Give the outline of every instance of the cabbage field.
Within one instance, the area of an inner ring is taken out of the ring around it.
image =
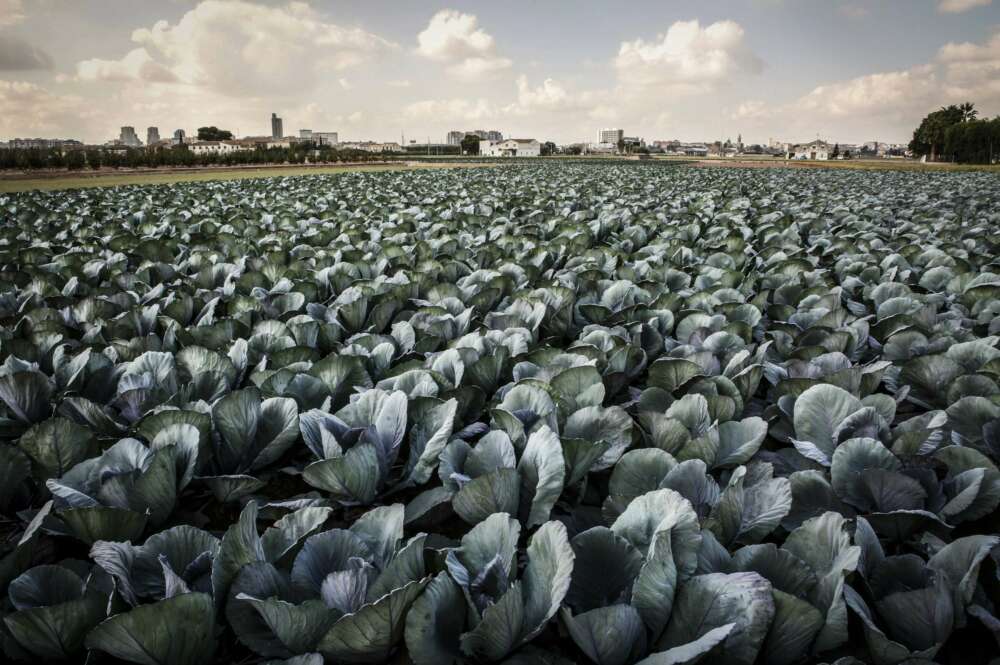
[[[612,664],[983,663],[1000,653],[1000,186],[997,175],[556,163],[474,169],[353,174],[0,195],[0,639],[8,661],[197,665],[212,663]]]

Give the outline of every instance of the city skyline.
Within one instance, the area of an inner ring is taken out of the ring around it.
[[[598,127],[623,127],[626,134],[648,139],[723,140],[742,134],[746,143],[765,143],[770,139],[905,142],[922,115],[944,104],[973,101],[984,118],[1000,112],[1000,4],[987,0],[739,0],[709,3],[640,1],[621,8],[608,3],[528,5],[514,0],[500,8],[484,3],[372,3],[217,0],[159,3],[111,1],[86,7],[57,0],[0,0],[0,140],[24,136],[64,136],[100,144],[117,135],[121,126],[195,129],[212,124],[241,135],[269,135],[266,119],[276,111],[288,136],[316,126],[353,139],[396,140],[401,135],[445,141],[447,132],[465,127],[495,127],[505,135],[563,142],[592,141]]]

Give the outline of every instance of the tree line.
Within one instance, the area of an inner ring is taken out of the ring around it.
[[[972,102],[966,102],[959,105],[948,105],[928,114],[914,132],[909,148],[915,155],[926,156],[929,161],[949,161],[972,164],[995,164],[1000,158],[1000,116],[993,119],[978,119],[978,112]]]
[[[262,164],[293,164],[372,161],[382,160],[383,155],[357,150],[337,150],[329,146],[319,146],[306,142],[287,147],[257,147],[251,150],[243,150],[230,153],[209,153],[197,154],[182,146],[166,148],[158,147],[148,148],[110,149],[100,147],[77,149],[65,149],[58,148],[0,149],[0,169],[33,170],[41,169],[72,170],[111,168],[136,168],[257,165]]]

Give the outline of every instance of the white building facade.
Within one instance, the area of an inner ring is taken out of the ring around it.
[[[310,129],[299,129],[299,139],[306,141],[312,141],[319,144],[330,145],[336,145],[338,142],[338,132],[318,131],[314,131]]]
[[[619,142],[624,139],[624,130],[620,128],[605,128],[598,131],[598,143],[609,143],[617,146]]]
[[[587,154],[614,154],[618,151],[617,143],[603,142],[599,142],[595,143],[586,144],[584,152]]]
[[[832,152],[832,147],[826,142],[821,140],[817,140],[809,143],[796,145],[790,148],[786,158],[800,160],[829,160]]]
[[[541,145],[536,139],[507,139],[502,141],[486,140],[481,140],[479,144],[479,151],[481,156],[496,157],[540,157]]]
[[[402,152],[402,147],[399,143],[393,142],[384,142],[361,141],[357,142],[348,142],[339,144],[339,148],[344,149],[348,149],[359,150],[374,153],[381,153]]]
[[[225,154],[237,152],[246,149],[242,144],[235,141],[200,141],[190,145],[189,150],[195,154]]]
[[[457,130],[449,131],[446,137],[446,141],[448,145],[461,145],[463,139],[468,135],[473,135],[480,139],[480,141],[486,140],[493,141],[503,141],[503,134],[498,130],[490,130],[474,129],[476,130],[459,131]]]

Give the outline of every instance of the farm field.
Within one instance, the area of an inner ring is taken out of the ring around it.
[[[786,160],[778,158],[741,158],[706,159],[695,162],[700,167],[745,168],[825,169],[875,171],[903,171],[917,173],[969,173],[973,172],[1000,173],[1000,165],[959,164],[939,162],[922,163],[918,161],[897,159],[818,160]]]
[[[986,663],[1000,648],[1000,184],[994,173],[682,167],[653,162],[394,170],[0,194],[0,645],[7,660],[202,665],[213,663],[613,664]]]
[[[133,172],[104,171],[97,173],[88,172],[80,173],[61,172],[42,175],[7,177],[0,175],[0,194],[41,190],[45,191],[72,189],[87,187],[103,187],[133,185],[148,185],[293,176],[332,174],[348,172],[376,172],[390,170],[467,167],[481,165],[460,163],[438,164],[427,162],[399,162],[388,164],[342,164],[299,166],[289,165],[262,167],[216,167],[145,170]]]

